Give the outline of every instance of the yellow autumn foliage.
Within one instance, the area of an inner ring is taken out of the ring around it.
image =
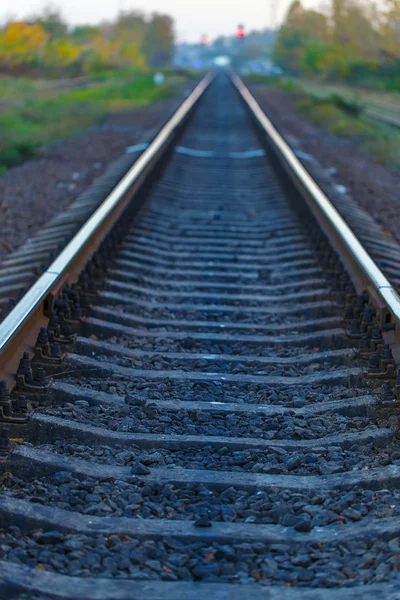
[[[81,26],[71,29],[57,10],[45,10],[44,14],[31,17],[30,21],[13,21],[0,28],[0,71],[19,73],[26,73],[30,72],[56,74],[64,73],[71,74],[88,73],[110,68],[133,67],[141,71],[151,65],[155,57],[164,64],[168,63],[172,54],[173,42],[172,20],[165,15],[154,14],[148,17],[138,11],[129,11],[120,14],[115,22],[96,26]]]
[[[117,55],[120,57],[120,60],[124,66],[132,65],[133,64],[139,68],[146,68],[146,60],[141,51],[139,45],[133,42],[127,43],[120,43],[116,42]]]
[[[82,46],[78,46],[66,38],[62,38],[49,41],[45,48],[44,59],[45,64],[51,65],[55,65],[58,67],[65,67],[73,63],[80,58],[83,51]]]
[[[22,21],[10,22],[3,30],[0,30],[0,62],[10,66],[22,64],[29,64],[42,57],[48,40],[49,36],[41,25],[37,23],[29,24]]]

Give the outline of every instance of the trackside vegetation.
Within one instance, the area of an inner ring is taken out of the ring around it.
[[[163,85],[155,85],[152,74],[140,75],[131,73],[129,78],[127,71],[122,75],[116,71],[113,78],[106,77],[104,81],[96,81],[85,87],[43,96],[22,94],[21,99],[0,109],[0,172],[33,156],[43,145],[58,139],[72,135],[86,128],[100,123],[110,114],[137,107],[143,107],[159,100],[173,96],[177,91],[178,86],[185,81],[184,75],[168,72]]]
[[[400,167],[400,129],[381,123],[370,117],[368,111],[369,105],[363,102],[362,96],[353,93],[353,97],[336,93],[315,94],[310,92],[301,80],[297,81],[293,79],[284,77],[271,77],[260,75],[251,75],[246,78],[247,83],[267,85],[271,90],[277,90],[292,95],[294,109],[314,124],[323,129],[328,133],[343,138],[354,138],[359,141],[364,151],[376,160],[390,166]]]
[[[306,9],[300,0],[293,0],[277,38],[273,54],[275,62],[284,69],[286,73],[299,76],[318,76],[328,80],[340,81],[362,86],[390,91],[400,91],[400,0],[383,0],[377,3],[372,0],[332,0],[320,10]]]
[[[115,20],[97,26],[89,25],[70,27],[57,8],[47,7],[39,14],[29,16],[22,20],[11,20],[0,27],[0,173],[34,155],[43,144],[74,134],[87,127],[98,124],[110,114],[130,108],[141,107],[175,94],[178,85],[191,75],[171,70],[170,66],[174,45],[174,23],[168,15],[157,13],[147,15],[138,11],[122,11]],[[154,83],[154,72],[161,69],[166,74],[165,82],[159,86]]]

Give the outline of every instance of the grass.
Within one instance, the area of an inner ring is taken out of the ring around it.
[[[126,80],[143,75],[140,71],[136,71],[128,67],[117,71],[117,77],[115,69],[103,71],[91,75],[90,79],[95,81],[102,82],[112,81],[113,82],[117,79],[122,80]],[[162,71],[166,77],[181,77],[188,80],[197,80],[199,77],[199,71],[181,68],[168,67],[160,70]]]
[[[278,76],[273,76],[262,74],[255,73],[247,75],[244,79],[247,83],[252,84],[264,84],[280,90],[295,93],[302,93],[302,88],[297,82],[290,78]]]
[[[30,93],[37,90],[38,84],[36,81],[23,78],[18,78],[18,79],[7,77],[0,77],[0,103],[4,100],[17,98],[22,95]]]
[[[357,102],[353,106],[346,101],[341,103],[336,96],[321,99],[309,96],[297,101],[297,109],[311,121],[337,137],[355,139],[360,143],[360,148],[377,161],[392,167],[400,167],[400,130],[396,129],[373,120],[357,109]]]
[[[4,172],[8,167],[13,166],[34,155],[40,147],[47,143],[72,135],[88,127],[100,123],[110,114],[138,107],[143,107],[162,99],[173,96],[176,92],[178,84],[185,80],[184,75],[168,74],[163,85],[158,86],[154,84],[152,75],[137,75],[132,78],[132,72],[114,73],[114,79],[109,75],[89,87],[79,88],[48,95],[26,93],[25,82],[3,83],[2,89],[7,89],[13,86],[21,91],[20,98],[14,95],[15,100],[12,105],[6,105],[0,112],[0,171]]]
[[[359,141],[361,149],[374,159],[389,166],[400,167],[400,130],[372,119],[369,115],[369,106],[365,104],[365,97],[356,90],[348,91],[344,94],[340,93],[341,88],[333,86],[319,87],[313,84],[305,86],[303,82],[284,77],[274,78],[257,75],[256,77],[250,76],[246,80],[255,83],[264,83],[276,89],[293,94],[296,100],[296,109],[310,121],[329,133],[342,138],[352,138]]]
[[[298,100],[296,104],[297,109],[315,124],[338,137],[356,139],[360,144],[361,149],[374,159],[389,166],[400,167],[400,130],[372,120],[359,109],[358,103],[351,104],[347,99],[343,101],[335,95],[325,98],[318,98],[310,96],[306,96]]]
[[[319,81],[304,79],[299,79],[295,81],[299,87],[307,93],[320,98],[325,98],[331,95],[339,95],[343,98],[352,102],[357,102],[363,105],[366,111],[373,113],[380,112],[388,116],[400,121],[400,93],[373,91],[338,83],[333,84]]]

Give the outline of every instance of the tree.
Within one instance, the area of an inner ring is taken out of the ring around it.
[[[112,60],[116,65],[135,66],[141,69],[147,66],[143,48],[147,28],[147,24],[144,14],[138,11],[126,11],[119,14],[116,23],[103,27],[103,33],[106,39],[111,43],[112,49]]]
[[[46,43],[48,39],[48,35],[39,23],[31,24],[21,21],[15,21],[7,25],[0,33],[0,61],[4,66],[9,67],[23,64],[28,65],[39,59],[44,53]]]
[[[45,65],[50,66],[56,69],[61,69],[69,66],[77,62],[83,51],[83,48],[73,43],[73,41],[67,38],[61,38],[59,39],[51,39],[46,46],[44,60]]]
[[[342,44],[346,45],[348,41],[347,34],[346,18],[346,14],[347,0],[332,0],[332,22],[333,20],[332,42],[338,46]]]
[[[371,65],[377,63],[381,54],[382,38],[377,7],[369,0],[332,0],[329,17],[314,10],[305,10],[299,0],[295,0],[290,8],[286,19],[278,35],[274,53],[275,59],[281,66],[294,73],[323,73],[329,76],[344,78],[349,76],[354,67],[358,73],[370,70]],[[386,0],[393,4],[400,3],[400,0]],[[361,63],[368,63],[368,69],[361,67]]]
[[[296,73],[301,72],[305,51],[308,46],[319,47],[323,47],[328,43],[329,37],[329,30],[327,18],[324,15],[313,10],[305,10],[299,0],[295,0],[290,7],[285,21],[278,34],[273,55],[275,61],[281,66],[291,72]]]
[[[383,44],[383,48],[388,57],[396,60],[400,60],[400,0],[386,0],[382,26],[382,33],[384,42]]]
[[[378,58],[382,41],[379,30],[374,27],[374,21],[372,20],[370,12],[374,10],[373,6],[366,3],[361,4],[355,0],[349,3],[347,18],[348,34],[349,38],[348,47],[354,63],[354,57],[363,60],[371,60]]]
[[[116,21],[98,26],[86,25],[76,26],[70,32],[58,8],[49,5],[38,15],[31,17],[28,22],[20,21],[13,21],[0,28],[0,67],[8,71],[16,65],[31,65],[31,69],[42,70],[47,74],[58,74],[62,71],[70,74],[88,73],[110,68],[133,67],[139,70],[144,70],[151,66],[156,68],[163,66],[169,62],[172,56],[174,42],[173,21],[168,16],[156,13],[149,17],[138,11],[126,11],[119,14]]]
[[[68,32],[68,27],[66,23],[63,19],[61,12],[59,8],[49,3],[43,10],[42,14],[32,18],[30,21],[36,23],[40,24],[49,35],[52,39],[59,38],[67,36]]]
[[[102,34],[101,28],[99,26],[85,25],[80,26],[75,26],[71,33],[70,37],[80,44],[84,44],[88,43],[101,36]]]
[[[332,38],[332,42],[337,48],[346,49],[349,57],[349,62],[355,62],[363,59],[369,60],[377,57],[380,49],[381,39],[378,29],[374,27],[372,17],[374,10],[374,6],[365,1],[361,3],[359,0],[333,0],[332,5],[332,19],[333,25]]]
[[[167,15],[157,13],[153,13],[151,19],[148,24],[144,42],[144,51],[148,64],[152,67],[156,68],[164,66],[171,61],[174,45],[174,27],[173,20]]]

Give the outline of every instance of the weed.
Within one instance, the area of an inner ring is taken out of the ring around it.
[[[360,103],[356,101],[352,101],[345,97],[341,95],[337,94],[331,94],[327,100],[333,103],[340,109],[346,113],[353,117],[357,117],[361,116],[362,112],[364,111],[364,107]]]
[[[260,73],[251,73],[244,78],[247,83],[252,84],[272,84],[275,78],[269,75],[264,74]]]
[[[362,138],[366,139],[374,137],[374,132],[372,127],[367,123],[360,120],[342,119],[334,123],[330,128],[330,132],[335,135],[339,137],[349,137],[347,138],[355,137]]]
[[[291,93],[303,94],[302,87],[292,79],[286,77],[278,76],[274,76],[262,74],[253,73],[245,77],[245,81],[250,84],[264,84],[269,85],[274,88]]]
[[[278,78],[274,78],[272,84],[274,88],[290,93],[294,93],[298,95],[303,95],[303,90],[297,83],[291,79],[280,77]]]
[[[99,123],[110,114],[136,107],[141,107],[176,94],[177,83],[185,80],[180,76],[167,76],[165,84],[155,86],[152,74],[133,76],[132,69],[125,72],[114,73],[114,80],[107,74],[103,74],[103,80],[82,88],[76,88],[46,97],[32,95],[28,100],[24,94],[21,99],[11,106],[0,110],[0,130],[2,134],[0,141],[0,169],[13,166],[33,156],[39,147],[54,140],[74,134],[85,128]]]
[[[343,118],[342,113],[336,104],[326,100],[322,100],[312,97],[304,97],[295,104],[298,111],[306,115],[314,123],[319,126],[326,126],[330,127]]]
[[[393,166],[400,166],[400,135],[397,130],[368,119],[364,118],[363,107],[356,101],[351,101],[336,94],[325,97],[320,97],[305,93],[296,103],[296,109],[303,114],[316,125],[328,131],[337,137],[358,139],[362,144],[362,150],[381,163]]]

